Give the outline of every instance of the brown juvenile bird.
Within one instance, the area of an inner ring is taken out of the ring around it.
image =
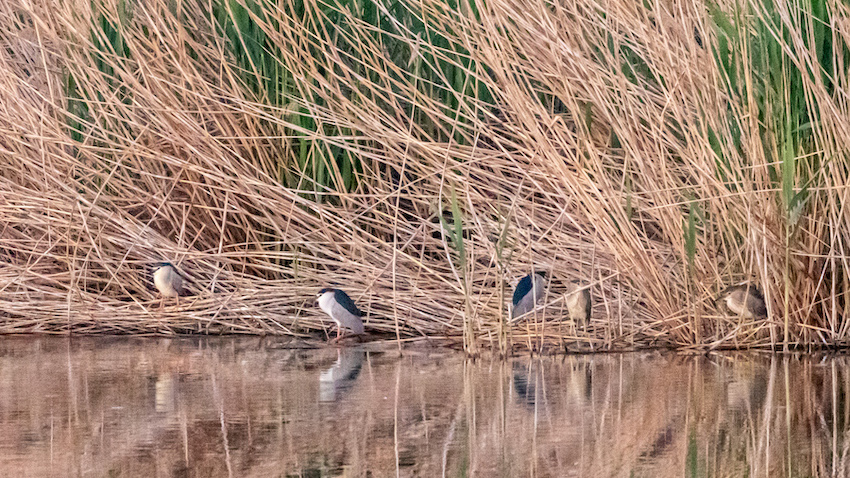
[[[585,286],[580,280],[572,280],[569,286],[569,291],[566,297],[566,304],[569,312],[570,318],[577,324],[587,325],[591,314],[591,299],[589,287]]]
[[[722,292],[717,300],[717,303],[725,303],[726,308],[735,315],[745,318],[757,318],[755,319],[767,318],[767,309],[763,294],[759,288],[753,284],[746,283],[729,287]]]

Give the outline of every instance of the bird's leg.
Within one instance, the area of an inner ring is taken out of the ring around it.
[[[343,337],[345,337],[345,330],[341,328],[343,327],[341,325],[337,325],[337,336],[334,341],[338,343],[340,342]]]

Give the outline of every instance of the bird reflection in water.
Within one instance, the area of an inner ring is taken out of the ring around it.
[[[553,401],[559,403],[566,401],[582,406],[592,402],[593,365],[591,360],[567,358],[565,362],[566,370],[553,363],[546,364],[540,361],[518,362],[513,362],[513,386],[519,403],[533,408],[537,405],[548,405]],[[547,396],[547,386],[555,394],[551,397]]]
[[[536,363],[532,361],[525,365],[518,362],[514,362],[513,367],[513,385],[517,395],[517,400],[521,403],[533,407],[538,403],[538,393],[539,375],[537,372],[538,367]]]
[[[319,398],[320,402],[334,402],[339,398],[337,394],[341,395],[348,391],[354,383],[359,375],[364,361],[366,357],[366,352],[361,348],[344,348],[338,350],[338,357],[334,364],[320,373],[320,394]]]
[[[591,403],[593,398],[593,371],[594,367],[592,358],[588,358],[577,361],[570,362],[569,379],[567,386],[570,398],[577,403]]]
[[[168,372],[163,372],[156,376],[154,385],[155,389],[155,410],[158,412],[173,412],[176,404],[176,384],[177,380],[175,374]]]

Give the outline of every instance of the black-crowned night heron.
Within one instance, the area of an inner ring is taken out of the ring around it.
[[[317,294],[317,301],[321,309],[329,315],[337,325],[337,340],[340,338],[343,327],[350,329],[354,333],[359,335],[364,333],[364,326],[361,318],[363,314],[345,292],[339,289],[328,288],[324,288]]]
[[[580,280],[573,280],[569,285],[569,290],[566,296],[566,303],[570,318],[574,321],[576,325],[586,325],[589,320],[591,312],[591,298],[588,286],[584,285]]]
[[[513,305],[510,319],[514,320],[528,313],[541,303],[545,292],[545,273],[541,272],[536,272],[527,275],[520,280],[515,289],[512,300]]]
[[[732,314],[737,315],[743,318],[754,318],[759,319],[767,317],[767,309],[763,294],[759,288],[753,284],[746,283],[729,287],[722,292],[717,300],[718,303],[724,303],[726,307]]]
[[[155,264],[152,276],[154,285],[159,292],[162,300],[161,306],[166,297],[174,297],[179,305],[179,297],[183,289],[184,278],[177,269],[170,262],[162,262]]]

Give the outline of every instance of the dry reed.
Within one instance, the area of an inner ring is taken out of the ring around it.
[[[249,17],[286,72],[286,91],[275,97],[249,83],[269,80],[265,65],[234,59],[233,37],[224,36],[205,1],[5,2],[0,8],[0,245],[0,333],[232,333],[301,334],[330,326],[311,303],[319,287],[341,285],[368,314],[367,328],[406,336],[473,337],[466,347],[497,346],[510,286],[533,268],[547,270],[552,278],[545,312],[512,328],[511,340],[533,347],[561,342],[586,350],[658,346],[777,347],[787,330],[789,344],[828,345],[846,344],[847,236],[847,104],[835,99],[848,83],[844,73],[834,78],[834,92],[817,79],[805,79],[806,98],[822,116],[811,125],[813,148],[798,151],[791,189],[809,193],[788,216],[776,174],[778,152],[765,149],[763,137],[775,133],[760,122],[754,101],[725,87],[731,80],[714,59],[721,37],[702,5],[674,1],[647,8],[631,2],[609,3],[498,0],[453,12],[441,1],[422,1],[405,14],[428,21],[427,35],[399,22],[388,35],[409,49],[404,64],[376,40],[376,27],[337,3],[303,4],[304,12],[274,7]],[[756,323],[717,315],[712,298],[727,285],[749,278],[763,285],[772,319]],[[163,308],[146,281],[147,264],[164,259],[177,263],[192,279],[192,296]],[[591,282],[594,304],[591,325],[577,329],[564,320],[563,286],[576,277]],[[781,16],[781,44],[795,65],[806,65],[811,52],[793,40],[805,33],[812,15]],[[850,6],[831,1],[835,45],[846,43]],[[463,72],[463,86],[441,76],[433,58]],[[764,16],[761,3],[716,6],[729,16],[737,7]],[[356,160],[353,167],[336,160],[341,153]],[[755,68],[738,74],[754,82]],[[775,11],[788,12],[793,6],[780,2]],[[488,91],[492,102],[469,92]],[[417,67],[431,76],[409,74]]]

